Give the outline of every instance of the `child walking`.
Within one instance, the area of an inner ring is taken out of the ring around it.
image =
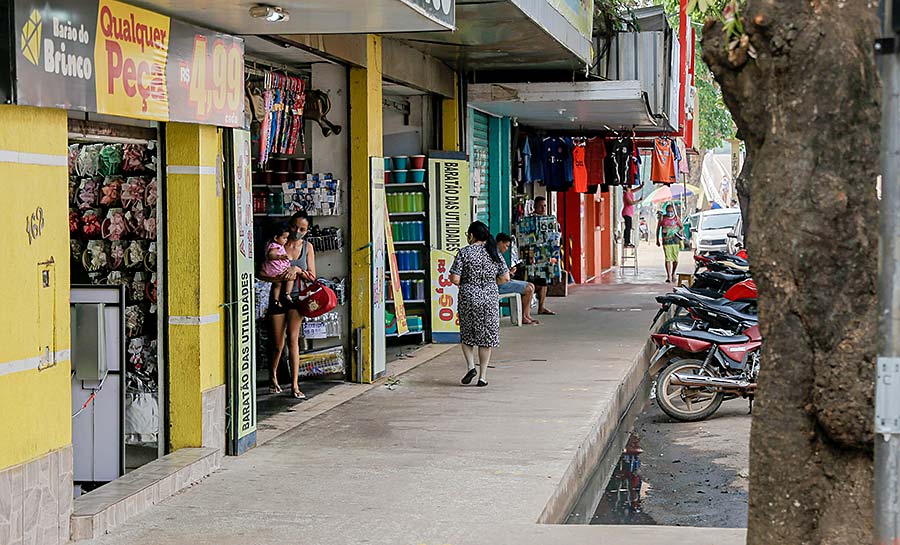
[[[279,278],[292,265],[284,247],[290,236],[289,228],[285,225],[278,228],[275,234],[266,247],[266,260],[261,267],[261,275],[270,278]],[[286,304],[291,305],[293,301],[291,295],[294,285],[294,280],[272,281],[272,299],[275,305],[280,307]]]

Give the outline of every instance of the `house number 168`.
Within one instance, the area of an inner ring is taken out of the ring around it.
[[[34,213],[30,215],[26,215],[26,233],[27,233],[30,245],[41,235],[45,224],[44,213],[42,207],[37,207]]]

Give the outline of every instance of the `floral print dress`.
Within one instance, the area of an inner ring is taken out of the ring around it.
[[[496,347],[500,345],[500,316],[497,277],[508,273],[509,269],[503,259],[498,263],[492,260],[483,244],[474,244],[460,249],[449,272],[460,276],[458,303],[458,310],[462,343],[470,346],[487,347]]]

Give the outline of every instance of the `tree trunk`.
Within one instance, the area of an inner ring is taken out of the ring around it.
[[[873,543],[873,388],[876,339],[878,224],[875,184],[879,161],[880,86],[873,56],[873,41],[877,34],[876,2],[869,0],[748,0],[743,10],[746,32],[759,57],[748,60],[745,46],[730,53],[720,23],[708,22],[704,30],[703,57],[716,76],[748,151],[748,160],[737,189],[743,195],[748,187],[752,202],[748,245],[759,290],[760,319],[764,338],[763,364],[751,435],[749,545],[862,544]]]

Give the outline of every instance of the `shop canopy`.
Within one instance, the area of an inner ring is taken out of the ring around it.
[[[665,128],[664,120],[655,118],[650,111],[646,94],[641,88],[640,81],[609,81],[497,84],[472,84],[468,86],[469,105],[494,115],[515,118],[518,123],[541,129],[560,131],[603,131],[607,130],[645,132],[657,132]]]
[[[468,71],[512,71],[521,72],[547,70],[584,70],[592,61],[592,30],[591,3],[575,0],[457,0],[456,15],[457,31],[452,33],[432,33],[398,34],[393,36],[457,69]]]
[[[439,31],[453,30],[455,26],[455,0],[347,0],[282,0],[260,3],[280,8],[290,16],[287,20],[275,22],[250,16],[249,10],[254,2],[216,2],[208,0],[128,0],[136,5],[211,28],[238,35],[333,34]]]

